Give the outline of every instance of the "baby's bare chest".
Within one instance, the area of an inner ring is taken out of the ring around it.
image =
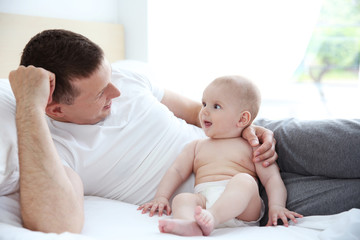
[[[246,168],[250,170],[255,170],[254,165],[252,162],[252,149],[245,140],[239,138],[239,139],[213,140],[205,140],[199,144],[197,148],[195,153],[194,170],[198,169],[201,167],[209,166],[209,169],[212,165],[215,168],[225,167],[235,167],[238,165]]]

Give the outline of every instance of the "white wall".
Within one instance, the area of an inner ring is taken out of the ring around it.
[[[124,24],[125,34],[125,53],[127,59],[138,60],[147,62],[148,60],[148,6],[147,4],[148,0],[118,0],[119,5],[118,8],[118,23]]]
[[[127,59],[147,61],[147,0],[61,0],[0,0],[0,12],[37,16],[89,21],[95,21],[113,23],[120,23],[124,25],[125,33],[125,54]]]
[[[117,23],[118,19],[118,0],[103,0],[101,1],[93,0],[32,0],[0,0],[0,11],[3,12],[21,14],[34,16],[38,16],[60,18],[89,21],[96,21],[113,23]]]

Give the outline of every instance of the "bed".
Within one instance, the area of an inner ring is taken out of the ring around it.
[[[19,211],[19,196],[17,192],[7,191],[1,183],[6,177],[17,177],[18,169],[7,162],[6,158],[13,146],[4,145],[1,141],[0,152],[0,187],[3,193],[0,197],[0,239],[72,239],[76,240],[89,239],[183,239],[183,237],[159,233],[157,226],[159,216],[150,217],[139,212],[136,205],[94,196],[85,196],[85,224],[81,234],[64,233],[59,234],[35,232],[23,228]],[[42,30],[50,28],[63,28],[81,33],[100,45],[104,50],[107,57],[114,65],[144,74],[148,73],[147,64],[124,59],[124,33],[122,25],[114,24],[75,21],[69,20],[34,17],[0,13],[0,30],[1,34],[0,47],[1,56],[0,61],[0,93],[1,99],[0,106],[4,107],[4,103],[10,105],[9,110],[14,114],[15,104],[7,78],[9,71],[17,67],[22,49],[31,36]],[[286,239],[360,239],[360,210],[355,208],[335,215],[316,216],[304,217],[297,225],[292,224],[288,227],[281,226],[275,227],[252,227],[216,229],[209,238],[216,239],[275,239],[279,240]],[[11,127],[2,125],[0,133],[2,138]],[[197,239],[202,239],[206,237],[191,237]],[[0,108],[2,112],[4,108]]]

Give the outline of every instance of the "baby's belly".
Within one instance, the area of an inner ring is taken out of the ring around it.
[[[246,174],[253,177],[256,181],[258,181],[257,177],[252,174],[249,173],[249,171],[239,171],[233,174],[216,174],[208,175],[196,174],[195,181],[195,186],[202,183],[209,182],[213,182],[217,181],[228,180],[230,179],[237,174],[241,173]]]

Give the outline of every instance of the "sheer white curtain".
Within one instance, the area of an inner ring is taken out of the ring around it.
[[[251,1],[245,0],[148,0],[148,15],[149,63],[152,69],[156,72],[161,84],[196,100],[201,100],[202,92],[206,85],[217,76],[232,74],[240,74],[255,80],[261,88],[264,99],[275,97],[286,83],[290,81],[292,75],[302,59],[309,41],[321,7],[321,0],[255,0]]]

